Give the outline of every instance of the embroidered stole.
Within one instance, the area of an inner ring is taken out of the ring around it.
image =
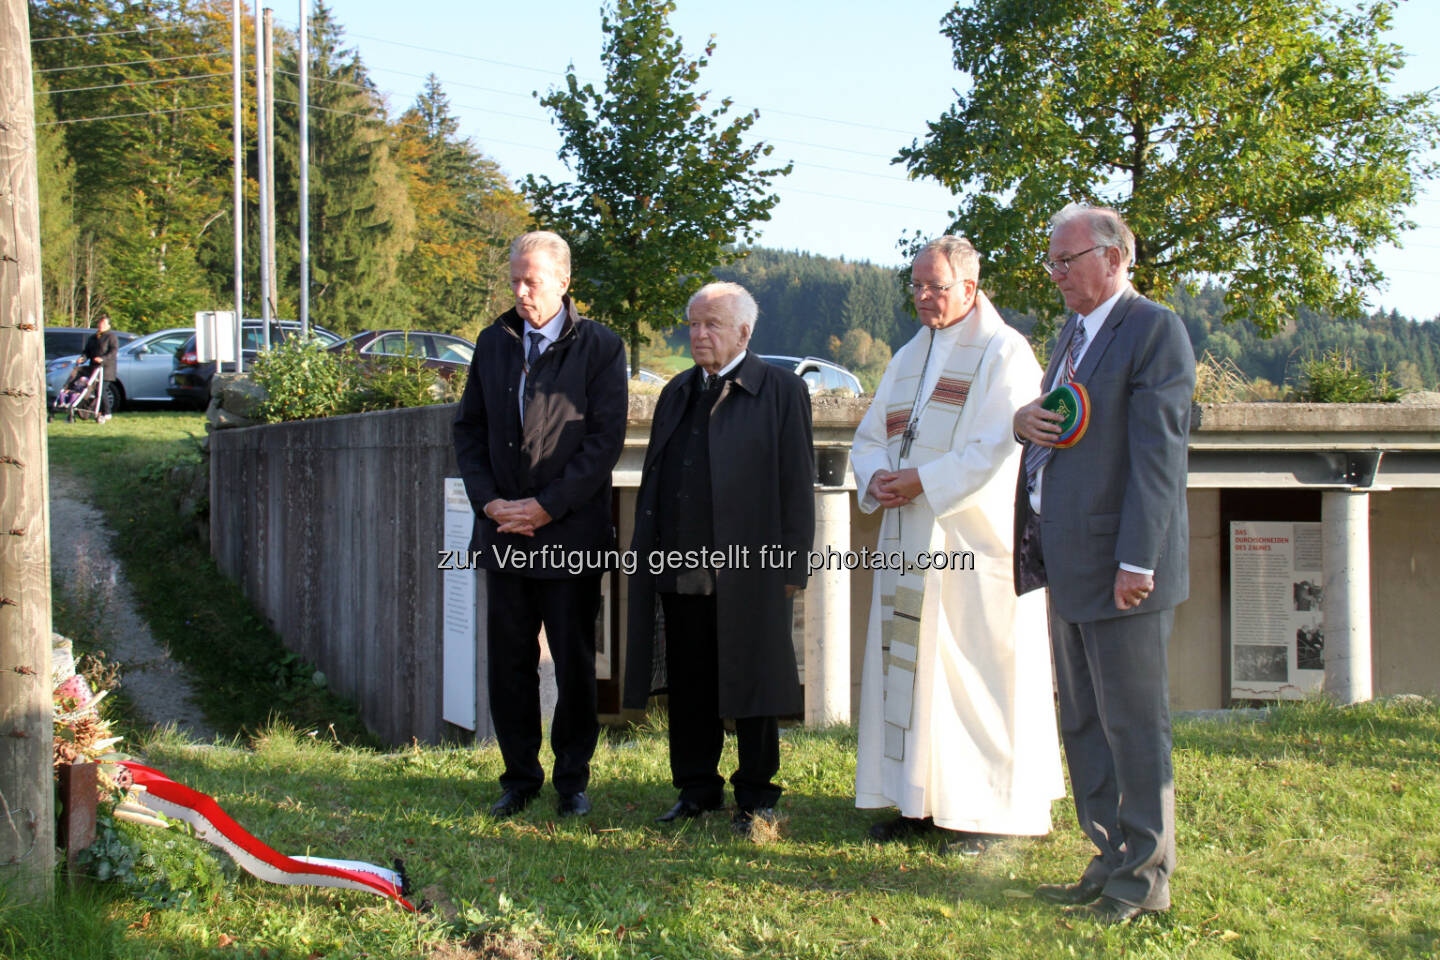
[[[898,552],[905,560],[906,570],[877,569],[881,582],[881,642],[884,676],[885,757],[904,760],[906,735],[911,725],[926,571],[910,568],[918,553],[931,551],[934,522],[929,512],[909,505],[892,510],[895,515],[882,525],[879,548],[886,556]],[[893,383],[884,413],[891,470],[925,464],[951,452],[971,385],[995,337],[993,333],[984,343],[955,344],[928,398],[920,397],[920,416],[916,419],[914,407],[924,372],[925,350],[908,351]],[[977,299],[976,308],[993,315],[996,322],[1004,324],[982,293]],[[902,458],[906,429],[914,418],[916,431],[906,455]]]

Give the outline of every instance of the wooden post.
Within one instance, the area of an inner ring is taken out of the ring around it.
[[[19,900],[47,899],[52,892],[54,860],[53,755],[49,534],[43,333],[35,131],[27,3],[23,0],[0,0],[0,885]]]
[[[96,837],[98,800],[98,763],[62,764],[59,768],[59,790],[62,806],[59,818],[59,843],[65,848],[67,873],[73,882],[78,873],[78,854],[92,845]]]

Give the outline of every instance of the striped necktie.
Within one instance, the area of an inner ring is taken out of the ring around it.
[[[1026,445],[1023,462],[1026,474],[1026,492],[1034,492],[1038,475],[1042,467],[1048,462],[1054,451],[1054,447],[1040,446],[1032,443]],[[1075,330],[1070,341],[1065,368],[1064,383],[1075,379],[1079,359],[1086,342],[1086,331],[1082,318],[1077,317]]]

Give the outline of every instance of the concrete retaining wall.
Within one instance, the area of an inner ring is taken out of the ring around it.
[[[442,540],[441,478],[458,475],[451,440],[452,406],[436,406],[215,432],[211,438],[211,549],[221,570],[237,581],[289,648],[321,667],[333,688],[359,702],[362,719],[379,736],[393,743],[441,740],[447,733],[441,714],[441,578],[435,569]]]

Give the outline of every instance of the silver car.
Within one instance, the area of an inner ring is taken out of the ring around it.
[[[122,345],[117,353],[115,381],[106,384],[106,389],[113,391],[113,407],[117,409],[126,404],[136,402],[170,402],[171,398],[166,391],[176,350],[194,334],[194,327],[168,329],[142,336]],[[64,385],[80,356],[71,354],[47,361],[47,396],[52,400]]]

